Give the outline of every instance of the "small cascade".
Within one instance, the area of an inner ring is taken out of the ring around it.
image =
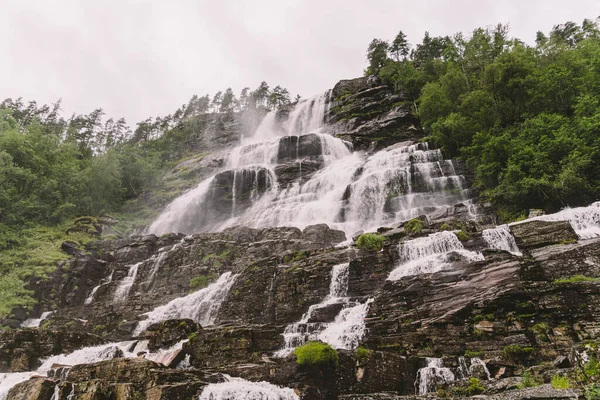
[[[88,347],[80,349],[68,354],[63,354],[52,356],[44,360],[42,364],[36,371],[16,373],[0,373],[0,400],[5,400],[10,389],[14,386],[35,376],[47,376],[55,365],[70,366],[81,364],[88,364],[115,358],[117,352],[121,353],[124,358],[137,358],[137,352],[144,350],[147,351],[147,341],[126,341],[124,342],[110,343],[97,346]],[[171,348],[166,350],[160,350],[154,353],[148,351],[144,358],[157,362],[168,361],[167,353],[180,349],[186,340],[178,343]],[[64,368],[59,377],[63,381],[68,379],[69,368]],[[74,386],[66,399],[75,399]]]
[[[501,225],[494,228],[486,229],[482,231],[482,236],[490,248],[493,249],[503,250],[509,252],[514,255],[523,256],[519,249],[513,236],[508,225]]]
[[[153,263],[146,279],[145,285],[147,290],[153,285],[155,276],[160,269],[163,265],[168,255],[176,251],[181,245],[182,241],[173,245],[170,249],[163,248],[159,249],[158,255],[153,256]]]
[[[112,282],[114,271],[115,270],[113,270],[106,279],[102,279],[98,285],[93,288],[90,294],[86,299],[84,303],[86,305],[87,305],[91,304],[99,288]]]
[[[443,360],[438,358],[426,358],[427,367],[420,368],[417,373],[417,378],[415,385],[418,389],[418,395],[424,395],[428,393],[437,391],[437,386],[455,381],[455,377],[451,370],[443,366]]]
[[[329,344],[336,349],[345,349],[349,350],[357,347],[360,341],[364,336],[366,327],[364,320],[368,312],[370,305],[374,299],[370,299],[363,304],[358,304],[352,307],[342,309],[333,322],[329,324],[325,330],[318,336],[318,339]]]
[[[125,301],[128,297],[132,287],[135,282],[139,268],[139,266],[144,262],[140,262],[130,266],[128,272],[127,276],[123,279],[115,291],[113,299],[114,302],[121,302]]]
[[[481,368],[485,374],[487,378],[487,380],[491,380],[491,375],[484,361],[477,357],[475,357],[470,359],[470,363],[471,363],[469,370],[470,375],[473,376],[474,374],[474,370],[477,368]]]
[[[534,220],[547,221],[569,221],[574,231],[576,232],[580,239],[590,239],[600,236],[600,200],[586,207],[567,208],[553,214],[549,214],[531,218],[523,221],[514,222],[508,225],[514,225],[525,222]]]
[[[24,321],[21,325],[22,328],[31,328],[40,327],[41,323],[46,319],[47,319],[52,315],[54,311],[45,311],[47,312],[43,312],[39,318],[31,318]]]
[[[226,381],[221,383],[216,383],[210,384],[204,388],[198,400],[299,400],[299,397],[292,388],[284,388],[265,382],[253,382],[238,378],[234,378],[224,375]]]
[[[363,304],[351,301],[347,298],[349,263],[335,265],[332,269],[332,275],[328,294],[323,301],[317,304],[311,305],[300,321],[287,326],[283,334],[285,343],[284,348],[276,352],[275,356],[284,357],[292,353],[294,349],[311,340],[321,340],[338,349],[352,349],[357,347],[365,332],[365,326],[364,319],[368,311],[371,299]],[[316,311],[335,304],[342,304],[342,308],[332,322],[310,322]]]
[[[470,261],[480,261],[484,259],[481,253],[466,250],[456,235],[453,232],[445,231],[431,234],[427,236],[407,241],[398,246],[400,265],[395,268],[389,275],[388,280],[397,280],[403,277],[437,272],[448,268],[452,265],[448,255],[453,252],[459,254],[464,258]]]
[[[60,392],[60,388],[59,384],[56,384],[54,388],[54,391],[52,396],[50,400],[60,400],[60,396],[61,394]]]
[[[178,298],[145,314],[147,319],[139,322],[132,336],[140,335],[148,326],[154,323],[170,319],[176,319],[189,318],[194,320],[204,327],[214,324],[216,318],[221,305],[233,284],[237,276],[230,272],[226,272],[219,277],[219,279],[207,287],[183,297]]]

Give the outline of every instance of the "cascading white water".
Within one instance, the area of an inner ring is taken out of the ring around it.
[[[368,311],[368,307],[372,300],[363,303],[351,302],[346,295],[348,288],[349,263],[335,265],[332,269],[332,275],[328,294],[323,301],[317,304],[311,305],[307,311],[298,322],[288,325],[285,329],[283,334],[285,343],[284,348],[276,352],[275,356],[284,357],[290,354],[296,348],[311,340],[321,340],[338,349],[352,349],[357,347],[365,332],[365,326],[364,319]],[[337,303],[344,304],[333,322],[309,322],[314,314],[318,310]]]
[[[513,254],[513,255],[522,256],[522,254],[519,249],[513,236],[508,225],[501,225],[494,228],[486,229],[482,231],[482,236],[490,248],[495,249],[507,251]]]
[[[98,285],[93,288],[91,292],[86,299],[84,303],[86,305],[88,305],[92,303],[96,294],[99,289],[99,288],[112,282],[114,271],[115,270],[113,270],[106,279],[102,279]]]
[[[113,300],[116,302],[120,302],[125,301],[128,297],[132,287],[135,282],[139,268],[139,266],[144,262],[139,262],[128,267],[129,268],[127,276],[123,278],[121,282],[115,291]]]
[[[415,385],[418,389],[418,394],[423,395],[437,390],[437,386],[443,384],[452,382],[455,380],[455,376],[450,369],[443,366],[443,360],[438,358],[426,358],[427,366],[418,370]]]
[[[203,326],[213,325],[221,305],[233,284],[237,276],[230,272],[226,272],[219,277],[219,279],[207,287],[190,294],[184,297],[178,298],[145,314],[147,319],[139,322],[133,334],[135,336],[139,335],[151,324],[171,319],[190,318],[197,322]]]
[[[548,221],[569,221],[575,232],[576,232],[580,239],[589,239],[597,237],[600,237],[600,201],[592,204],[586,207],[567,208],[553,214],[549,214],[531,218],[526,220],[515,222],[508,225],[514,225],[533,220]]]
[[[47,312],[43,312],[39,318],[31,318],[24,321],[21,325],[22,328],[29,328],[40,327],[41,323],[52,315],[54,311],[45,311]]]
[[[459,254],[466,259],[470,261],[480,261],[484,259],[481,253],[466,250],[456,235],[452,232],[446,231],[431,234],[427,236],[407,241],[398,245],[400,263],[390,274],[387,279],[393,281],[408,276],[437,272],[448,268],[452,265],[448,259],[449,253],[453,252]]]
[[[225,375],[226,382],[210,384],[204,388],[198,400],[299,400],[299,397],[293,389],[280,387],[266,382],[253,382],[238,378],[233,378]]]
[[[318,339],[329,344],[336,349],[353,349],[357,347],[360,341],[364,336],[366,329],[364,321],[369,309],[370,305],[374,299],[368,299],[365,303],[356,305],[348,308],[342,309],[333,322],[327,325],[326,329],[318,335]]]
[[[350,144],[323,132],[327,94],[298,103],[285,121],[279,121],[275,112],[268,113],[253,136],[242,140],[241,144],[230,152],[224,170],[202,182],[198,187],[173,201],[149,228],[149,232],[159,234],[175,231],[189,233],[220,230],[237,225],[259,228],[278,226],[295,226],[301,229],[312,224],[325,223],[334,228],[343,230],[349,237],[358,230],[368,231],[384,225],[397,223],[425,213],[447,210],[452,205],[468,201],[470,192],[464,189],[464,177],[458,174],[452,161],[443,159],[440,150],[430,149],[426,143],[395,145],[368,156],[362,152],[352,152]],[[253,192],[244,199],[240,196],[249,190]],[[281,183],[277,176],[282,173],[286,177]],[[290,177],[290,171],[297,171],[297,175]],[[259,182],[266,181],[258,191]],[[254,185],[247,179],[255,179]]]
[[[25,381],[34,376],[46,376],[54,365],[69,366],[93,363],[114,358],[114,349],[118,349],[123,353],[123,357],[129,358],[133,358],[137,357],[137,353],[145,349],[147,352],[147,341],[135,342],[137,341],[127,341],[123,342],[111,343],[96,346],[88,347],[80,349],[68,354],[62,354],[50,357],[42,361],[42,365],[35,371],[16,373],[8,373],[0,374],[0,400],[4,400],[12,387],[21,382]],[[186,340],[177,343],[169,349],[152,352],[148,352],[144,358],[161,363],[170,352],[180,349]],[[73,390],[67,398],[75,399],[75,394]],[[68,378],[68,371],[60,378],[63,380]]]
[[[484,361],[477,357],[474,357],[470,359],[470,364],[469,372],[471,376],[474,374],[474,370],[477,366],[481,367],[485,374],[487,378],[487,380],[491,380],[491,375]]]

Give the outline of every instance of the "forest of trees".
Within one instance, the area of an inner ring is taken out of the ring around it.
[[[586,205],[600,198],[600,37],[599,20],[585,19],[581,25],[571,22],[555,26],[548,35],[538,31],[534,46],[510,37],[508,26],[502,25],[485,29],[477,29],[468,37],[460,33],[453,36],[433,37],[426,32],[421,43],[411,46],[402,31],[390,42],[374,38],[367,50],[368,66],[364,74],[377,76],[386,84],[405,95],[420,118],[430,140],[441,146],[448,157],[461,157],[476,173],[476,185],[484,199],[492,201],[507,220],[521,216],[531,208],[542,208],[550,212],[566,206]]]
[[[171,115],[143,120],[132,130],[123,119],[105,118],[103,110],[99,108],[86,115],[73,115],[67,119],[61,116],[61,102],[40,106],[34,101],[25,104],[21,99],[14,100],[8,99],[0,104],[0,250],[11,244],[12,233],[29,224],[57,224],[67,218],[79,215],[99,215],[119,209],[124,202],[135,197],[156,178],[159,171],[169,162],[183,156],[186,147],[185,136],[192,135],[193,119],[204,113],[230,113],[260,109],[267,110],[285,107],[292,104],[288,90],[279,86],[271,89],[265,81],[254,90],[245,87],[237,98],[230,88],[213,96],[195,96]]]

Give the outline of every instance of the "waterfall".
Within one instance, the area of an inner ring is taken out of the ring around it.
[[[84,303],[86,305],[87,305],[91,304],[99,288],[112,282],[114,271],[115,270],[113,270],[106,279],[101,279],[100,283],[92,289],[91,293],[90,294],[86,299]]]
[[[365,331],[365,318],[368,312],[370,305],[374,299],[370,299],[363,304],[358,304],[353,307],[342,309],[333,322],[329,324],[325,330],[319,334],[318,339],[329,344],[336,349],[345,349],[349,350],[357,347],[360,341],[364,337]]]
[[[503,250],[512,253],[513,255],[522,256],[522,254],[519,249],[517,245],[508,225],[501,225],[494,228],[486,229],[482,231],[482,236],[490,248],[494,249]]]
[[[292,388],[284,388],[265,382],[252,382],[239,378],[234,378],[224,375],[226,381],[221,383],[213,383],[206,386],[200,395],[199,400],[299,400],[299,397]]]
[[[33,328],[40,327],[41,323],[52,315],[54,311],[45,311],[47,312],[43,312],[39,318],[31,318],[24,321],[21,325],[22,328]]]
[[[369,304],[373,301],[369,300],[363,304],[351,301],[347,296],[348,285],[349,263],[337,264],[332,268],[330,285],[328,294],[320,303],[311,305],[307,311],[298,322],[288,325],[285,329],[283,334],[285,343],[284,348],[276,352],[276,357],[284,357],[292,353],[294,349],[304,344],[310,340],[320,340],[329,344],[333,347],[339,349],[352,349],[357,347],[365,332],[365,326],[364,319],[368,311]],[[316,311],[341,302],[342,308],[332,322],[311,322],[311,319]]]
[[[453,232],[445,231],[431,234],[428,236],[407,241],[399,245],[398,248],[400,263],[389,275],[388,280],[397,280],[403,277],[437,272],[448,268],[452,265],[448,255],[453,252],[458,254],[470,261],[480,261],[484,259],[481,253],[466,250],[456,235]]]
[[[121,302],[126,300],[134,283],[138,273],[139,267],[143,262],[139,262],[130,266],[129,265],[128,275],[124,278],[116,289],[113,298],[114,302]]]
[[[438,358],[426,358],[426,367],[420,368],[417,373],[417,378],[415,385],[418,389],[418,394],[423,395],[437,390],[437,386],[446,383],[453,382],[456,378],[449,368],[443,367],[443,360]]]
[[[47,374],[55,365],[70,366],[81,364],[88,364],[115,358],[115,348],[123,353],[123,357],[130,358],[135,358],[139,349],[143,347],[144,343],[133,341],[127,341],[123,342],[111,343],[96,346],[88,347],[80,349],[68,354],[63,354],[52,356],[44,360],[41,365],[36,371],[16,373],[0,373],[0,400],[5,400],[10,389],[17,384],[27,380],[32,377],[37,376],[47,376]],[[146,354],[145,358],[158,362],[164,359],[166,352],[180,349],[184,341],[181,341],[168,350],[160,350],[155,353],[150,353]],[[75,399],[74,387],[67,398]],[[68,379],[68,371],[59,378],[62,380]]]
[[[566,208],[554,214],[549,214],[531,218],[523,221],[514,222],[508,225],[514,225],[525,222],[534,220],[547,221],[569,221],[574,231],[576,232],[580,239],[590,239],[600,236],[600,201],[592,204],[586,207],[570,208]]]
[[[480,366],[483,370],[486,375],[487,379],[487,380],[491,380],[491,375],[484,361],[477,357],[475,357],[470,359],[470,363],[471,363],[469,370],[469,372],[471,376],[474,374],[473,370],[478,366]]]
[[[237,225],[259,228],[278,226],[294,226],[301,229],[312,224],[325,223],[334,228],[343,230],[348,237],[358,230],[370,231],[385,225],[392,225],[426,213],[446,212],[455,204],[468,202],[471,193],[465,187],[465,178],[458,173],[453,161],[444,159],[440,149],[431,149],[427,143],[401,143],[372,154],[353,150],[351,144],[324,132],[324,121],[329,93],[299,102],[286,118],[280,121],[276,112],[270,112],[263,120],[252,137],[244,138],[238,146],[230,151],[223,169],[202,182],[194,189],[175,199],[149,227],[149,233],[183,232],[188,234],[206,231],[217,231]]]
[[[233,284],[237,275],[234,275],[230,272],[226,272],[220,276],[218,280],[207,287],[183,297],[177,298],[162,306],[160,306],[145,314],[148,318],[139,322],[132,336],[140,335],[149,325],[159,322],[171,319],[179,319],[188,318],[192,319],[200,324],[204,327],[214,324],[216,318],[221,305]]]
[[[60,388],[59,384],[56,384],[54,388],[54,391],[52,396],[50,400],[60,400]]]

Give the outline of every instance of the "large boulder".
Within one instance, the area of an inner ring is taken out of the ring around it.
[[[511,225],[510,228],[515,238],[517,244],[520,249],[532,249],[551,245],[576,241],[578,237],[568,221],[547,221],[533,220]]]
[[[201,329],[200,325],[191,319],[173,319],[150,325],[141,335],[147,339],[148,339],[148,349],[152,351],[162,348],[170,347],[180,341],[188,338],[192,333],[197,332]]]

